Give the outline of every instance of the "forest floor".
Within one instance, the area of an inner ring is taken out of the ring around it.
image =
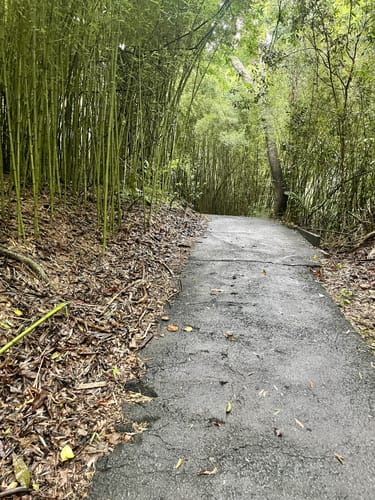
[[[151,339],[156,330],[156,322],[163,316],[164,308],[179,291],[177,277],[196,237],[204,232],[205,219],[188,209],[163,207],[153,215],[151,229],[145,233],[142,207],[134,207],[127,211],[121,229],[109,240],[106,253],[102,256],[101,235],[96,223],[95,206],[87,206],[81,211],[72,206],[58,208],[51,220],[47,204],[40,209],[40,240],[29,238],[24,242],[18,242],[16,226],[0,226],[0,245],[33,258],[48,274],[51,284],[46,286],[27,266],[13,260],[0,256],[0,348],[59,303],[68,302],[69,306],[49,319],[0,357],[0,499],[5,489],[13,489],[26,484],[32,490],[31,498],[83,498],[93,474],[95,460],[120,442],[127,441],[143,429],[131,428],[123,432],[122,404],[136,396],[126,388],[126,382],[144,372],[144,364],[140,351]],[[33,212],[31,203],[25,209],[26,234],[32,234]],[[74,459],[68,459],[70,449],[74,452]]]
[[[126,383],[146,371],[141,349],[154,337],[159,319],[166,320],[164,308],[178,292],[178,275],[191,251],[195,239],[204,233],[206,219],[188,209],[163,207],[153,215],[151,228],[147,233],[143,231],[144,219],[141,207],[134,206],[126,212],[122,227],[110,240],[104,257],[101,251],[101,235],[96,224],[95,207],[90,205],[83,211],[71,206],[58,208],[51,220],[47,202],[40,209],[40,240],[29,238],[23,243],[18,241],[16,227],[8,224],[0,227],[0,245],[35,259],[49,276],[50,284],[46,286],[26,265],[0,255],[0,348],[61,302],[68,302],[68,306],[45,322],[0,357],[0,498],[7,496],[5,491],[20,487],[30,491],[26,498],[84,498],[94,473],[96,460],[113,449],[116,444],[133,440],[133,436],[143,431],[142,427],[127,427],[122,411],[123,403],[140,397]],[[375,268],[370,245],[352,253],[335,255],[323,260],[322,266],[315,274],[370,346],[375,349],[374,301]],[[25,210],[26,233],[32,234],[33,212],[31,202]]]
[[[373,238],[364,245],[350,252],[340,253],[332,252],[328,257],[321,260],[321,267],[313,272],[316,277],[338,305],[346,318],[371,348],[375,351],[375,243]]]

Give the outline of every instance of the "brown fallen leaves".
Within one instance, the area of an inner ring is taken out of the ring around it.
[[[334,455],[337,461],[338,460],[342,466],[343,464],[344,466],[345,460],[344,462],[344,457],[337,453],[334,454],[336,455]]]
[[[135,396],[124,388],[129,379],[142,374],[144,367],[138,349],[144,346],[157,331],[156,321],[163,313],[164,306],[176,293],[173,274],[179,272],[191,247],[192,238],[202,232],[204,224],[201,218],[190,210],[163,208],[155,215],[149,232],[143,232],[143,214],[139,206],[126,211],[121,229],[109,242],[106,254],[102,256],[100,235],[97,230],[95,208],[88,203],[81,211],[73,205],[57,208],[53,218],[49,214],[48,202],[39,209],[41,239],[17,243],[16,226],[0,225],[0,244],[34,258],[46,270],[52,286],[45,285],[23,264],[0,257],[0,346],[4,345],[60,301],[69,301],[69,310],[60,312],[39,327],[0,358],[0,492],[23,484],[15,478],[14,456],[23,460],[17,462],[25,475],[30,474],[30,487],[37,491],[30,493],[38,498],[83,498],[94,472],[95,461],[119,443],[131,440],[133,435],[144,430],[142,425],[134,426],[131,433],[120,432],[120,425],[124,420],[122,405],[125,400],[135,402]],[[32,202],[25,200],[24,213],[28,235],[32,232]]]
[[[208,470],[203,470],[199,472],[198,471],[198,475],[203,476],[207,476],[216,475],[218,471],[217,467],[212,468],[214,469]]]
[[[351,322],[354,327],[372,348],[375,349],[375,261],[373,256],[374,248],[374,241],[370,240],[366,245],[350,253],[340,254],[334,254],[328,258],[321,261],[322,267],[314,272],[315,277],[319,280],[342,310],[346,318]]]
[[[177,332],[179,330],[179,326],[177,325],[171,324],[167,326],[166,329],[169,332]]]

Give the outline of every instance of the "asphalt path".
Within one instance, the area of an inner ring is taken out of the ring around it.
[[[254,218],[212,216],[206,236],[197,245],[181,279],[182,291],[169,311],[170,323],[180,326],[178,332],[166,332],[164,323],[159,326],[163,336],[149,344],[141,354],[147,365],[147,379],[128,388],[154,397],[151,402],[124,406],[124,417],[130,422],[148,422],[149,428],[131,443],[118,446],[113,453],[99,462],[89,496],[90,500],[123,499],[157,500],[242,499],[375,499],[374,394],[375,358],[346,321],[337,307],[314,279],[310,268],[317,265],[318,252],[297,233],[273,221]],[[183,330],[187,326],[194,328],[191,332]]]

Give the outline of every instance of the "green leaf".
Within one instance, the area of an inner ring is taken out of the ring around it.
[[[71,459],[75,456],[73,451],[71,447],[69,445],[65,445],[62,449],[60,453],[61,461],[64,462]]]
[[[22,486],[26,488],[29,488],[30,484],[30,478],[31,478],[29,469],[22,458],[14,453],[13,452],[12,458],[13,466],[15,477],[18,483]]]

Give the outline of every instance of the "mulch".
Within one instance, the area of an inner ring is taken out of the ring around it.
[[[158,331],[157,325],[164,312],[165,307],[179,291],[178,275],[197,237],[204,232],[206,219],[189,209],[162,206],[153,215],[150,230],[144,231],[144,214],[141,206],[129,207],[125,212],[121,227],[109,241],[105,254],[102,253],[101,233],[97,226],[95,206],[88,203],[79,209],[73,202],[58,207],[51,218],[47,199],[39,208],[40,238],[28,237],[25,241],[19,242],[15,225],[9,221],[0,223],[0,244],[8,249],[33,258],[47,273],[51,284],[46,284],[28,266],[0,255],[0,348],[60,303],[67,302],[67,306],[43,323],[0,357],[0,497],[5,496],[4,490],[20,488],[25,498],[84,498],[94,473],[96,460],[113,449],[118,443],[130,441],[145,428],[142,424],[128,425],[121,409],[126,401],[139,401],[145,396],[128,390],[126,383],[144,373],[145,364],[142,358],[142,349]],[[32,234],[33,212],[31,202],[25,201],[24,216],[27,234]]]

